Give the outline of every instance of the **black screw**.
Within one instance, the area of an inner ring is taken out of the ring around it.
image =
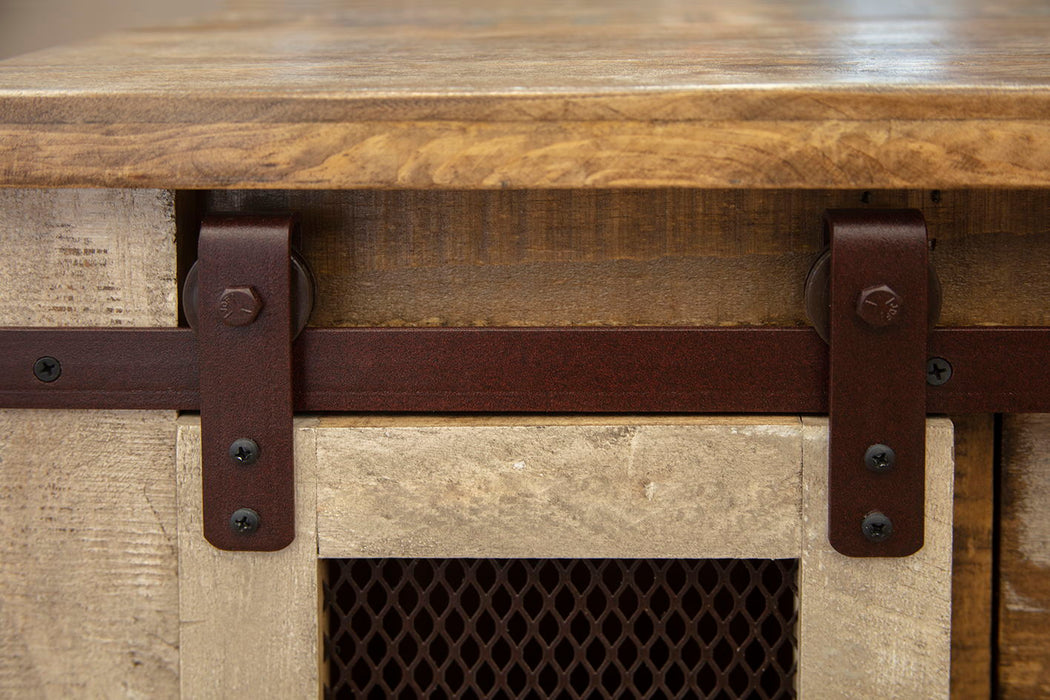
[[[260,519],[257,512],[248,508],[240,508],[233,513],[230,520],[230,527],[236,533],[245,535],[253,533],[258,529],[260,523]]]
[[[880,473],[890,471],[895,464],[895,453],[893,449],[883,444],[874,444],[867,449],[864,458],[865,465],[871,471]]]
[[[249,465],[253,464],[258,460],[260,451],[258,444],[253,440],[246,438],[241,438],[234,441],[229,448],[229,454],[232,459],[243,465]]]
[[[888,539],[893,534],[893,526],[891,520],[881,512],[873,511],[864,518],[861,525],[862,532],[866,539],[874,543],[879,543]]]
[[[52,382],[58,379],[61,374],[61,365],[57,359],[49,356],[39,358],[35,363],[33,370],[37,379],[43,382]]]
[[[926,367],[926,380],[929,385],[934,386],[940,386],[946,384],[950,379],[953,372],[951,364],[945,359],[940,357],[933,357],[928,360]]]

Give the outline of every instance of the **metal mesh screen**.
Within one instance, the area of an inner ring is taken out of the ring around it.
[[[518,560],[468,559],[329,559],[324,592],[327,615],[324,651],[328,672],[326,695],[330,698],[446,697],[467,698],[572,698],[655,697],[794,698],[797,560]]]

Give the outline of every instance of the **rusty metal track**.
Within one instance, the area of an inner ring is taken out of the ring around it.
[[[828,409],[828,348],[812,329],[720,328],[601,328],[401,329],[365,328],[357,329],[306,329],[292,347],[296,411],[589,412],[826,413]],[[188,329],[45,329],[0,328],[0,408],[200,409],[196,336]],[[953,328],[935,330],[929,338],[926,355],[946,358],[954,370],[946,385],[926,387],[927,413],[1050,412],[1050,328]],[[58,360],[62,372],[56,381],[42,382],[34,376],[34,364],[44,356]]]

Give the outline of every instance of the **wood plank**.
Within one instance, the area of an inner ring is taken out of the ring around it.
[[[295,456],[296,462],[296,540],[287,548],[277,552],[227,552],[216,549],[203,538],[199,417],[184,417],[179,420],[178,439],[179,596],[181,696],[185,698],[225,698],[233,696],[289,698],[315,697],[320,693],[319,610],[320,585],[316,533],[314,468],[316,449],[311,419],[297,419]]]
[[[1050,123],[1024,120],[765,121],[680,122],[655,125],[647,122],[525,122],[401,121],[308,124],[232,122],[184,125],[114,121],[79,124],[0,124],[0,185],[26,187],[111,187],[344,189],[359,188],[455,189],[661,187],[754,188],[846,188],[907,187],[918,188],[1050,186],[1050,153],[1030,145],[1050,141]]]
[[[953,700],[983,700],[992,696],[992,678],[993,561],[995,430],[994,417],[990,415],[953,416],[955,473],[952,584],[952,624],[951,694]]]
[[[178,604],[174,478],[174,412],[1,410],[0,415],[0,665],[0,696],[14,697],[171,697],[178,689]],[[174,226],[169,193],[142,191],[89,192],[0,190],[0,325],[173,325],[175,321]]]
[[[800,438],[798,421],[765,423],[763,418],[712,422],[704,417],[651,420],[635,425],[595,425],[595,418],[550,425],[472,425],[469,417],[456,424],[445,421],[438,427],[394,425],[357,427],[347,417],[315,427],[318,458],[318,544],[321,557],[578,557],[597,558],[672,557],[739,557],[788,558],[797,557],[800,538],[799,500]]]
[[[312,323],[321,326],[418,325],[483,326],[610,325],[805,325],[803,282],[822,245],[822,212],[829,208],[921,208],[935,244],[931,256],[944,286],[943,325],[1050,325],[1050,280],[1041,272],[1050,252],[1050,190],[665,190],[485,191],[208,191],[202,206],[207,211],[298,211],[303,216],[304,253],[318,280],[318,291]]]
[[[1047,630],[1050,625],[1050,534],[1046,516],[1050,503],[1050,415],[1006,416],[1003,423],[1002,448],[999,611],[999,691],[1002,698],[1029,698],[1050,696],[1050,648],[1047,644]]]
[[[0,270],[0,326],[173,326],[177,323],[176,307],[175,228],[172,193],[161,190],[34,190],[0,189]]]
[[[800,697],[916,698],[943,698],[949,695],[952,546],[952,426],[949,420],[933,419],[927,423],[926,544],[917,554],[903,558],[848,558],[832,550],[827,541],[827,418],[803,418],[803,513],[804,531],[800,566],[799,691]]]
[[[174,416],[169,412],[67,411],[4,411],[0,412],[0,478],[4,485],[0,503],[0,695],[7,697],[169,697],[177,693],[179,636],[174,495]]]

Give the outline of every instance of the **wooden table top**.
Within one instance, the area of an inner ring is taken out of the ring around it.
[[[0,185],[325,188],[332,187],[789,187],[1050,186],[1050,6],[1038,0],[983,4],[941,0],[916,11],[906,2],[707,2],[692,0],[626,2],[471,0],[465,3],[401,2],[362,5],[310,15],[233,13],[174,27],[125,32],[0,62]]]

